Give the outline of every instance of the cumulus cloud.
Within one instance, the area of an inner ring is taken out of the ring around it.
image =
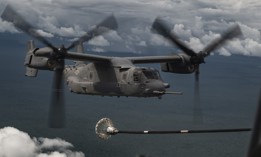
[[[109,46],[110,44],[108,40],[107,40],[102,36],[98,36],[94,38],[88,42],[90,45],[99,46]]]
[[[252,39],[248,39],[250,38],[243,40],[243,45],[246,50],[247,53],[244,54],[254,56],[259,56],[261,57],[260,51],[261,49],[261,44],[257,42]]]
[[[7,32],[14,33],[18,33],[18,32],[14,26],[10,23],[2,20],[1,18],[0,20],[0,32]]]
[[[59,138],[55,139],[43,138],[42,137],[35,140],[39,141],[37,142],[40,143],[40,148],[43,149],[56,148],[54,147],[61,148],[70,148],[74,146],[70,143]]]
[[[261,35],[259,30],[255,28],[253,28],[241,23],[239,23],[241,29],[245,38],[249,38],[254,40],[256,41],[260,41]]]
[[[219,53],[220,55],[227,56],[231,56],[231,54],[228,50],[223,47],[221,49],[220,47]]]
[[[151,35],[150,42],[151,45],[160,46],[168,46],[172,45],[170,44],[159,35],[155,34],[156,35]]]
[[[260,45],[261,14],[260,10],[261,4],[260,0],[250,0],[246,1],[230,0],[211,1],[207,0],[163,0],[159,1],[143,0],[127,0],[123,1],[117,0],[110,0],[106,1],[98,0],[92,0],[88,1],[80,0],[71,1],[67,0],[23,0],[19,1],[11,0],[14,5],[19,6],[19,12],[30,20],[39,30],[40,34],[46,37],[52,37],[57,36],[69,38],[69,39],[76,38],[82,35],[93,26],[113,12],[118,20],[119,28],[117,31],[112,31],[89,42],[91,45],[109,48],[117,49],[125,51],[130,50],[135,52],[136,48],[154,46],[159,46],[172,47],[173,45],[159,36],[150,32],[150,27],[154,19],[158,16],[162,17],[174,26],[172,30],[180,37],[180,39],[197,51],[206,45],[210,41],[219,36],[227,28],[233,23],[239,23],[244,36],[237,41],[228,42],[232,46],[226,46],[217,50],[218,53],[227,55],[234,53],[248,55],[258,55],[257,50]],[[0,20],[0,32],[8,31],[13,33],[17,32],[10,24]],[[30,13],[28,10],[30,7]]]
[[[192,49],[197,52],[201,50],[215,39],[220,38],[222,33],[229,27],[237,22],[233,21],[227,21],[223,20],[219,21],[204,21],[203,17],[195,16],[194,19],[194,26],[186,26],[182,23],[174,24],[172,31],[174,33],[178,36],[180,40],[184,41],[184,43]],[[260,30],[257,29],[242,23],[238,22],[240,27],[243,35],[240,37],[229,41],[221,47],[214,51],[220,54],[220,55],[229,56],[233,54],[238,54],[250,56],[261,56],[260,49],[261,46],[260,41],[261,37]],[[151,38],[151,41],[153,41],[153,44],[159,44],[164,45],[160,38]],[[218,25],[218,28],[209,28],[209,25]]]
[[[56,17],[52,16],[44,16],[46,17],[41,17],[39,18],[39,22],[38,26],[53,34],[55,34],[61,37],[77,37],[83,35],[85,33],[81,28],[81,27],[75,24],[72,24],[74,25],[70,27],[58,26],[60,25]]]
[[[101,48],[97,47],[93,48],[92,47],[92,51],[102,53],[100,52],[105,52],[105,50]]]
[[[191,36],[192,38],[192,34],[191,30],[185,29],[185,26],[182,24],[175,24],[173,29],[172,31],[176,34],[178,35],[181,40],[186,40],[190,38]]]
[[[136,45],[140,46],[144,46],[143,47],[147,46],[146,41],[141,41]]]
[[[0,156],[2,157],[6,156],[7,157],[19,157],[17,156],[24,157],[33,157],[37,148],[36,144],[35,143],[30,137],[27,133],[22,132],[14,128],[8,127],[7,127],[0,130]]]
[[[54,35],[50,33],[46,32],[42,30],[36,30],[37,33],[44,37],[50,38],[54,37]]]
[[[73,145],[70,143],[61,139],[57,138],[58,139],[40,138],[32,138],[26,133],[15,128],[11,127],[6,127],[1,129],[0,130],[0,157],[83,157],[85,156],[82,152],[72,151]]]
[[[199,38],[193,37],[192,37],[188,40],[190,41],[185,41],[185,43],[195,51],[198,52],[203,49],[204,46],[203,45]]]
[[[121,36],[119,35],[117,31],[113,30],[109,31],[108,33],[104,34],[104,38],[105,36],[108,40],[113,41],[119,42],[123,40]]]

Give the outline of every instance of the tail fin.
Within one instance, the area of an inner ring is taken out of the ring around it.
[[[35,48],[34,42],[35,41],[31,40],[27,42],[29,43],[28,44],[27,47],[28,51],[26,55],[24,64],[26,67],[26,69],[25,76],[32,77],[36,77],[38,72],[38,69],[28,67],[28,65],[30,65],[32,61],[33,55],[33,51]]]

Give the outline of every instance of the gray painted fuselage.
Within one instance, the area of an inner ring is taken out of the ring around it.
[[[109,96],[124,96],[147,97],[161,97],[169,86],[166,82],[165,84],[160,77],[158,70],[153,68],[143,67],[138,67],[134,66],[132,62],[127,59],[114,57],[111,61],[105,62],[93,62],[86,64],[82,62],[77,63],[79,64],[66,66],[64,73],[65,79],[70,90],[72,92],[80,94],[96,95]]]

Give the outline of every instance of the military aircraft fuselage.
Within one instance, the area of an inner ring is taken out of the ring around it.
[[[90,63],[78,62],[74,65],[69,65],[65,67],[64,72],[65,79],[70,91],[79,94],[95,95],[110,96],[124,96],[147,97],[161,97],[166,92],[166,88],[169,88],[169,84],[163,82],[157,69],[146,67],[137,67],[133,65],[134,64],[127,59],[114,57],[111,61],[105,62],[92,62]]]

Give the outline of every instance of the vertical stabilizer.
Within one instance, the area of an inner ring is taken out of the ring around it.
[[[33,56],[33,51],[35,48],[34,42],[34,41],[32,40],[28,41],[27,48],[27,50],[28,50],[26,55],[24,64],[26,67],[26,69],[25,76],[32,77],[36,77],[38,72],[38,70],[36,70],[38,69],[27,67],[31,64]]]

